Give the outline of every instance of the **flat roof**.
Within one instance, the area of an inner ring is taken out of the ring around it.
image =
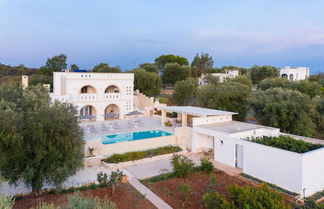
[[[205,128],[209,130],[225,133],[229,133],[228,134],[240,132],[253,130],[260,129],[268,129],[273,130],[278,129],[272,127],[264,126],[256,124],[249,123],[236,121],[227,121],[229,122],[212,123],[214,124],[202,125],[201,125],[197,127]]]
[[[208,116],[225,115],[232,115],[237,114],[239,113],[220,110],[205,108],[190,106],[164,106],[166,107],[161,107],[161,109],[171,112],[182,113],[197,116]]]

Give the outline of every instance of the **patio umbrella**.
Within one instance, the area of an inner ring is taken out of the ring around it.
[[[95,116],[91,115],[83,115],[79,117],[82,119],[90,119],[97,118]]]
[[[115,117],[119,115],[112,112],[108,112],[110,113],[106,113],[102,116],[107,117]]]
[[[131,111],[133,112],[129,112],[127,115],[133,116],[134,115],[140,115],[144,113],[137,111]]]

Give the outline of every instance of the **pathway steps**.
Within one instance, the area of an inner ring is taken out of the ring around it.
[[[159,209],[172,209],[172,207],[170,206],[164,201],[154,193],[145,186],[131,174],[131,173],[124,169],[122,169],[123,173],[124,173],[128,176],[128,180],[131,185],[139,192],[154,205]]]

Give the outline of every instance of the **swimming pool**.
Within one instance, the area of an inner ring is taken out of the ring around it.
[[[145,131],[135,132],[126,133],[118,134],[103,136],[102,139],[102,144],[111,144],[120,142],[131,141],[139,140],[144,139],[160,137],[164,136],[168,136],[172,135],[171,133],[161,130],[157,130],[159,129],[155,130],[149,130]]]

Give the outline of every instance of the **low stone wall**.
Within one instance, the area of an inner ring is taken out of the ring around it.
[[[171,158],[173,154],[177,154],[182,155],[189,153],[185,150],[179,152],[168,154],[155,156],[150,158],[146,158],[134,161],[130,161],[118,163],[107,163],[103,161],[102,160],[102,165],[108,169],[120,169],[125,167],[138,165],[140,164],[149,162],[158,160]]]
[[[94,156],[92,157],[88,157],[84,158],[84,166],[87,167],[94,166],[98,166],[100,165],[102,161],[101,161],[103,158],[103,156]]]

